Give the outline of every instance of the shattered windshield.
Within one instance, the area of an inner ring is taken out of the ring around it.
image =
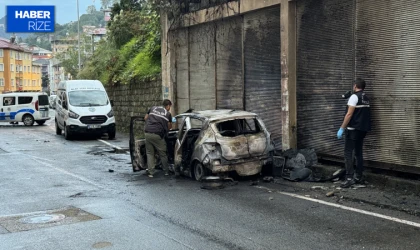
[[[216,126],[222,136],[233,137],[240,135],[249,134],[256,134],[260,132],[261,132],[261,128],[257,119],[253,118],[246,118],[242,119],[238,119],[225,121],[217,123],[217,125]]]
[[[108,104],[108,99],[106,93],[106,92],[98,90],[90,90],[88,91],[75,91],[69,92],[69,101],[72,106],[84,107],[99,106],[104,106]]]

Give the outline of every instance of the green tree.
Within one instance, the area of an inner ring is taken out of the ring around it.
[[[106,9],[111,5],[112,1],[113,0],[101,0],[101,7],[104,9]]]
[[[93,15],[96,11],[96,7],[94,5],[90,5],[89,7],[88,5],[86,12],[91,15],[92,13]]]
[[[70,74],[73,78],[77,78],[77,76],[79,72],[79,66],[78,53],[77,48],[69,48],[66,52],[58,54],[57,59],[61,61],[61,66],[64,67],[65,71],[66,72]],[[83,66],[84,63],[86,59],[85,53],[81,53],[81,65]]]

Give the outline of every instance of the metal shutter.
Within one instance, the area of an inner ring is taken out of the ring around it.
[[[170,34],[174,35],[175,43],[175,52],[176,82],[175,86],[176,100],[175,105],[177,105],[177,112],[182,113],[190,108],[189,99],[189,64],[188,33],[188,29],[180,29]]]
[[[195,26],[189,28],[189,55],[190,59],[189,66],[190,71],[189,80],[189,84],[190,108],[197,110],[207,110],[216,108],[215,64],[215,45],[214,41],[215,33],[215,26],[212,22]]]
[[[242,17],[234,17],[217,22],[216,37],[216,60],[217,96],[217,109],[237,109],[241,110],[244,108],[243,103],[242,53]]]
[[[276,144],[276,147],[281,148],[281,135],[282,131],[281,120],[281,77],[280,48],[280,7],[278,7],[260,10],[249,14],[244,14],[244,36],[245,86],[245,107],[247,111],[255,112],[261,116],[271,134],[272,138]]]
[[[298,148],[313,148],[320,154],[324,154],[343,157],[344,141],[337,140],[336,134],[344,118],[347,101],[339,97],[347,91],[351,90],[354,76],[354,54],[353,23],[354,4],[352,0],[303,0],[297,2],[297,66],[298,70],[297,77],[297,96]]]
[[[378,162],[410,166],[420,167],[420,64],[419,60],[420,50],[420,1],[401,2],[396,0],[378,1],[363,1],[357,0],[357,20],[356,35],[357,39],[356,52],[357,57],[356,64],[357,76],[367,80],[367,92],[371,99],[371,105],[373,126],[372,131],[367,137],[365,147],[365,159]]]

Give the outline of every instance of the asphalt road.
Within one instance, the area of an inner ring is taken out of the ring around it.
[[[40,249],[44,250],[71,249],[119,249],[123,250],[136,249],[420,249],[420,230],[418,217],[404,217],[415,224],[410,225],[362,213],[290,196],[276,191],[284,191],[281,186],[266,185],[250,186],[248,181],[240,181],[238,185],[232,185],[220,190],[203,190],[198,182],[185,178],[164,177],[162,173],[151,179],[139,173],[132,173],[128,154],[115,154],[110,147],[94,138],[81,137],[73,141],[66,141],[63,136],[55,135],[53,121],[43,126],[23,127],[0,122],[0,249]],[[109,142],[125,148],[128,142],[117,139]],[[392,211],[380,210],[382,214],[393,217],[399,215]],[[375,212],[374,208],[365,207],[364,210]]]

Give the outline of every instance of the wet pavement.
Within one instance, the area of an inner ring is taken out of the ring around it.
[[[224,189],[212,190],[202,189],[200,183],[187,178],[164,177],[160,172],[152,180],[140,173],[132,173],[128,152],[119,151],[94,137],[82,136],[73,141],[66,141],[63,136],[55,135],[53,120],[42,126],[25,127],[0,123],[0,250],[19,249],[160,249],[404,249],[417,249],[420,244],[420,219],[417,214],[408,213],[391,207],[380,207],[375,204],[361,203],[356,198],[361,197],[365,200],[380,195],[399,201],[407,201],[412,211],[416,208],[415,197],[408,194],[400,200],[392,190],[381,190],[371,187],[355,190],[336,190],[333,183],[322,184],[323,188],[311,188],[320,185],[311,183],[294,183],[277,179],[276,183],[261,182],[250,185],[250,180],[241,180],[235,185],[227,185]],[[102,140],[124,149],[128,149],[128,137],[117,134],[117,139],[110,141],[103,136]],[[325,197],[326,191],[336,191],[333,197]],[[346,199],[350,193],[354,200]]]

